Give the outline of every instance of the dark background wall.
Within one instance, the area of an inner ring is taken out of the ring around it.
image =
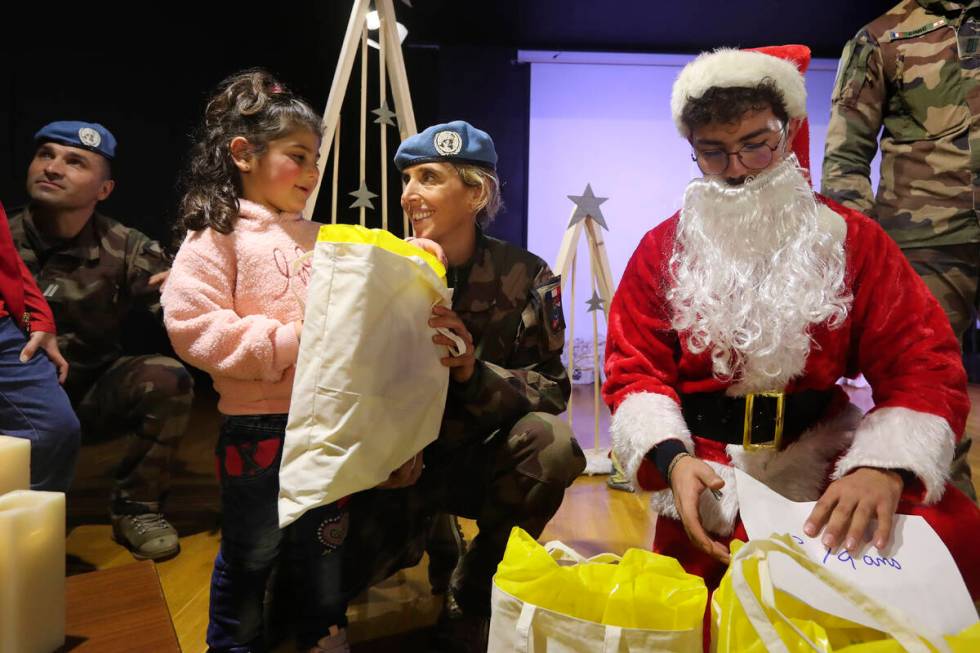
[[[265,66],[321,111],[325,104],[352,3],[345,0],[300,0],[243,11],[244,3],[217,2],[177,3],[80,4],[71,9],[40,4],[20,9],[16,20],[6,20],[0,47],[0,198],[9,209],[25,202],[24,173],[33,152],[32,134],[43,124],[60,118],[100,121],[114,132],[120,144],[115,170],[117,189],[103,207],[104,212],[167,242],[177,200],[176,179],[189,146],[189,134],[200,117],[208,92],[226,75],[249,66]],[[709,0],[674,2],[646,0],[499,0],[485,3],[457,0],[395,0],[398,17],[410,30],[404,48],[418,127],[456,118],[466,119],[491,133],[498,148],[506,209],[492,227],[492,233],[521,244],[526,234],[526,163],[529,68],[515,63],[517,48],[667,52],[693,52],[722,45],[748,46],[782,42],[809,43],[816,56],[837,56],[844,41],[863,24],[889,7],[889,2],[743,0],[738,3]],[[356,90],[360,74],[355,67],[349,102],[345,105],[343,153],[356,153]],[[339,204],[345,208],[352,200],[345,194],[356,188],[356,161],[342,164]],[[399,180],[390,170],[390,217],[400,233]],[[327,183],[318,203],[317,218],[329,215],[329,187]],[[370,69],[371,108],[376,107],[376,70]],[[377,172],[370,172],[367,185],[378,192]],[[377,152],[377,134],[369,130],[369,145]],[[388,154],[393,154],[398,141],[392,130]],[[356,220],[354,212],[343,210],[342,221]],[[369,213],[369,225],[381,225],[376,213]]]

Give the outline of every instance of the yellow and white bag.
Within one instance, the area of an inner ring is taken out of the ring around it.
[[[905,650],[911,653],[980,651],[980,623],[956,635],[944,637],[923,631],[903,615],[881,604],[810,558],[790,537],[773,535],[769,538],[752,540],[747,544],[733,541],[731,565],[711,598],[711,653],[898,653]],[[774,586],[769,571],[769,559],[773,554],[786,556],[809,573],[815,581],[825,584],[843,600],[850,603],[881,626],[880,631],[815,609]]]
[[[630,549],[621,557],[607,553],[586,559],[559,541],[542,546],[516,526],[511,533],[505,553],[493,580],[488,651],[492,653],[627,653],[680,652],[701,653],[704,611],[707,601],[707,591],[703,579],[686,573],[675,559],[639,549]]]
[[[321,226],[313,254],[312,270],[280,473],[279,522],[282,528],[307,511],[386,481],[388,475],[438,437],[449,381],[449,371],[440,361],[447,349],[431,342],[435,330],[427,324],[434,304],[451,304],[451,293],[445,282],[445,267],[430,254],[382,230],[346,225]]]

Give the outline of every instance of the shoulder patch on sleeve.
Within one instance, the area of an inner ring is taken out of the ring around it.
[[[555,277],[553,280],[535,289],[539,296],[541,302],[546,323],[549,329],[553,331],[563,330],[565,327],[562,302],[561,281],[560,277]]]

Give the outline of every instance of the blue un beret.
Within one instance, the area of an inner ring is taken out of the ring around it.
[[[401,171],[412,166],[428,162],[455,162],[472,164],[492,169],[496,168],[497,156],[492,139],[487,133],[474,127],[465,121],[458,120],[447,123],[431,126],[420,133],[409,137],[401,143],[394,157],[395,166]]]
[[[34,139],[36,143],[53,142],[69,146],[85,149],[99,154],[110,160],[114,159],[117,142],[112,133],[101,124],[78,121],[57,121],[48,124],[43,127],[35,134]]]

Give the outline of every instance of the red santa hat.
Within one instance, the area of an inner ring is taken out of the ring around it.
[[[687,139],[691,133],[682,120],[683,109],[690,100],[700,98],[711,88],[754,87],[764,79],[771,81],[782,95],[789,118],[801,118],[803,122],[791,147],[803,167],[809,170],[809,141],[806,104],[806,89],[803,76],[810,62],[810,48],[802,45],[784,45],[742,50],[725,48],[701,54],[684,67],[674,83],[671,99],[672,116],[679,132]]]

